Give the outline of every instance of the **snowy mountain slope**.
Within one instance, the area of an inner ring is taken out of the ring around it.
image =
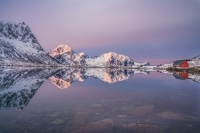
[[[0,25],[0,55],[1,59],[0,62],[6,65],[24,65],[43,64],[57,64],[57,62],[52,58],[46,54],[46,53],[38,42],[28,26],[23,22],[22,22],[18,24],[11,22],[2,22],[1,20]]]
[[[65,65],[76,66],[74,65],[78,66],[85,65],[85,59],[89,57],[83,53],[77,53],[72,50],[71,47],[67,46],[69,45],[60,44],[62,45],[58,45],[55,49],[48,53],[48,54],[60,63]]]
[[[43,49],[40,45],[33,33],[31,31],[29,27],[23,22],[17,23],[19,24],[12,22],[6,22],[0,21],[0,37],[4,37],[9,39],[12,40],[17,40],[21,42],[27,43],[31,43],[35,49],[42,51],[43,51]]]
[[[62,64],[67,65],[73,66],[75,65],[79,66],[96,67],[115,67],[130,66],[134,65],[133,59],[132,61],[128,56],[127,56],[120,54],[119,54],[112,52],[106,53],[101,55],[97,57],[89,57],[83,53],[77,53],[72,50],[72,48],[67,45],[62,44],[50,52],[49,53],[50,56],[54,58],[59,62]]]
[[[200,60],[200,55],[194,57],[190,60]]]
[[[127,56],[120,54],[119,54],[112,52],[108,52],[110,53],[106,53],[101,55],[97,57],[89,58],[85,59],[86,61],[86,65],[90,67],[113,67],[128,66],[132,66],[134,64],[133,60],[132,60]]]
[[[47,78],[53,74],[58,70],[54,69],[45,69],[21,68],[14,69],[12,68],[8,68],[6,69],[0,69],[0,109],[23,109],[29,102],[36,92],[37,90],[42,84],[45,80]]]
[[[197,67],[195,66],[200,67],[200,55],[198,56],[196,56],[189,60],[188,62],[190,67]]]

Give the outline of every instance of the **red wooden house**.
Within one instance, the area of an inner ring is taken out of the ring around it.
[[[189,68],[189,62],[188,64],[187,60],[178,60],[173,62],[173,66],[181,68]]]

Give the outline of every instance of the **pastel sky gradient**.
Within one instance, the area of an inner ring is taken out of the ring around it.
[[[165,63],[169,63],[177,59],[190,58],[200,54],[200,0],[0,0],[0,20],[5,21],[13,21],[15,22],[24,21],[31,29],[44,49],[47,51],[54,49],[58,44],[69,44],[76,52],[84,52],[91,56],[99,55],[106,52],[111,51],[127,55],[136,61],[140,62],[148,60],[153,64]]]

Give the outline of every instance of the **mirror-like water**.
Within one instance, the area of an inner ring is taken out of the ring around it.
[[[0,69],[0,133],[42,133],[46,132],[51,133],[66,133],[70,132],[75,133],[119,133],[123,132],[130,133],[134,132],[139,133],[186,133],[190,132],[195,133],[200,133],[200,92],[199,75],[182,72],[170,73],[166,71],[162,73],[136,70],[110,69],[97,68],[95,69],[74,69],[70,68],[60,69],[49,68],[45,69],[39,68],[35,69],[25,68],[12,69],[12,68]]]

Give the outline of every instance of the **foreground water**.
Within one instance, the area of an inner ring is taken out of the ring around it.
[[[16,70],[12,68],[6,69],[0,69],[0,133],[66,133],[70,132],[75,133],[119,133],[123,132],[130,133],[186,133],[200,133],[200,83],[185,78],[195,76],[185,73],[181,73],[174,75],[155,72],[147,72],[128,70],[118,70],[96,69],[85,70],[69,69],[39,69],[21,68]],[[185,80],[178,80],[176,78]]]

